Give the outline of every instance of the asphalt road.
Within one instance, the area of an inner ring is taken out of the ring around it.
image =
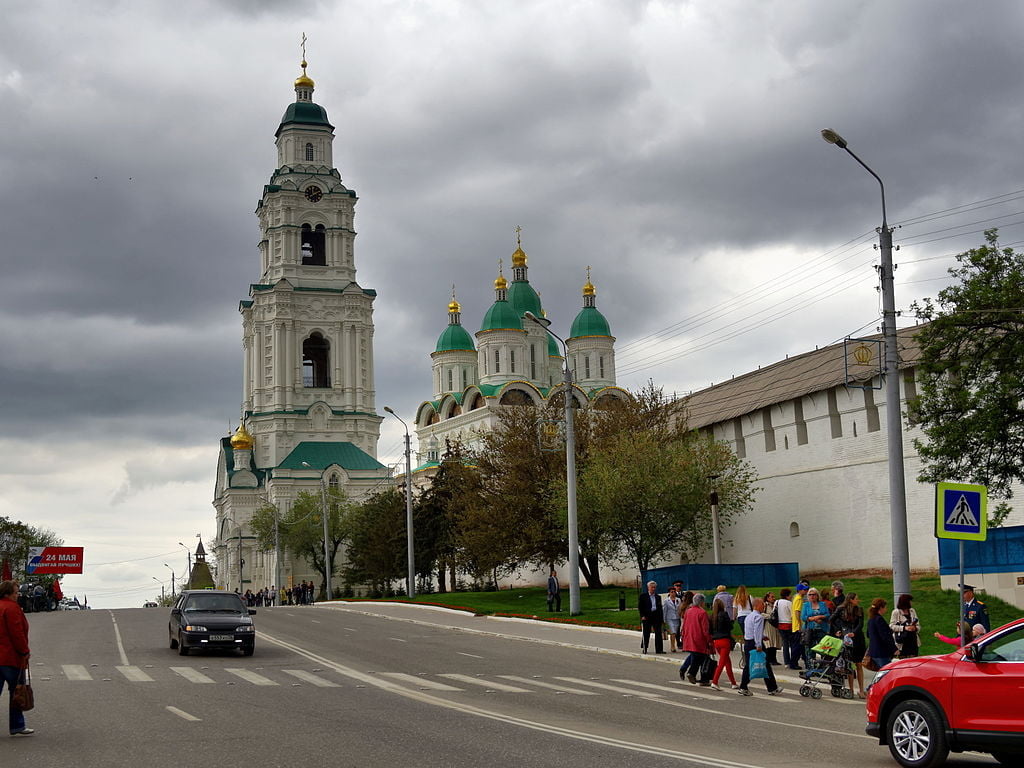
[[[181,657],[168,647],[166,609],[99,610],[29,615],[37,708],[26,715],[35,737],[0,740],[0,766],[7,768],[246,765],[251,766],[526,766],[569,768],[616,765],[741,767],[746,766],[894,766],[886,750],[864,734],[864,707],[859,701],[801,699],[795,679],[780,678],[787,691],[780,697],[768,697],[761,682],[753,683],[754,698],[687,685],[678,680],[676,656],[639,656],[637,634],[602,633],[529,622],[513,622],[404,606],[356,604],[351,606],[281,607],[258,610],[256,655],[249,657],[210,654]],[[953,755],[950,766],[994,765],[986,755]]]

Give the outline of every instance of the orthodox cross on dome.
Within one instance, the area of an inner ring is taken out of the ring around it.
[[[587,283],[591,282],[591,266],[588,265],[586,268],[587,276]]]
[[[303,69],[306,65],[305,63],[306,57],[306,44],[307,38],[304,32],[302,34],[301,45],[300,43],[302,53]]]
[[[518,225],[513,229],[516,233],[517,241],[517,247],[521,247],[521,235],[522,227]]]

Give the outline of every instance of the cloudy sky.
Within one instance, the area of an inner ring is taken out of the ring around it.
[[[954,253],[981,243],[983,228],[1000,226],[1004,244],[1024,243],[1024,154],[1020,150],[1024,7],[1015,2],[639,2],[457,2],[53,1],[5,4],[0,37],[0,190],[0,515],[52,528],[70,545],[86,546],[87,573],[66,579],[65,589],[99,607],[139,605],[185,569],[185,548],[214,536],[213,494],[217,439],[238,421],[241,380],[239,301],[259,275],[255,205],[275,165],[274,132],[293,93],[303,31],[315,94],[336,127],[334,159],[346,184],[358,192],[356,256],[359,283],[379,291],[375,306],[378,409],[388,404],[408,419],[431,391],[429,353],[444,325],[452,282],[471,331],[492,301],[498,258],[508,259],[520,224],[532,280],[557,330],[566,331],[577,310],[587,265],[618,343],[619,383],[634,388],[651,378],[670,392],[687,392],[879,325],[873,243],[881,212],[877,183],[845,153],[821,141],[820,129],[833,126],[884,179],[897,252],[897,304],[910,324],[910,302],[939,290]],[[401,427],[386,420],[379,453],[386,463],[400,457]]]

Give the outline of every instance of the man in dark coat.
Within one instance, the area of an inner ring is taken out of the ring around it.
[[[962,643],[966,645],[972,638],[972,629],[975,624],[980,624],[984,627],[986,632],[990,631],[990,620],[986,605],[981,601],[976,599],[973,585],[963,584],[963,604],[961,628]]]
[[[664,654],[662,631],[664,617],[661,597],[657,592],[657,585],[655,581],[649,581],[647,585],[647,591],[639,596],[638,603],[638,610],[640,615],[643,634],[642,645],[642,650],[645,655],[648,651],[650,635],[653,631],[655,642],[655,650],[657,654]]]

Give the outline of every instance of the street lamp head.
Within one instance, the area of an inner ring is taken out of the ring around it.
[[[551,324],[550,319],[537,317],[534,313],[528,311],[524,313],[525,317],[533,322],[538,324],[547,329]]]
[[[396,415],[392,408],[388,406],[384,406],[384,411],[393,415]]]
[[[822,137],[827,143],[835,145],[842,149],[847,149],[847,143],[845,139],[832,129],[824,129],[820,132]]]

